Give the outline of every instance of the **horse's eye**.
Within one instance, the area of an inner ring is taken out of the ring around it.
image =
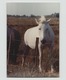
[[[41,30],[41,28],[38,29]]]

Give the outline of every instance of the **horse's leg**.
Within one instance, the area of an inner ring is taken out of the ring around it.
[[[13,64],[13,45],[11,40],[11,46],[10,57],[10,63]]]
[[[17,60],[16,62],[17,58],[17,52],[18,54],[17,50],[19,50],[15,47],[14,46],[13,55],[13,63],[16,64],[17,64]]]
[[[7,42],[8,43],[7,46],[8,46],[7,49],[7,72],[11,72],[8,70],[8,67],[10,60],[9,61],[10,57],[10,53],[11,41],[11,34],[9,38],[9,43]]]
[[[11,35],[10,33],[9,42],[7,53],[7,62],[8,60],[7,64],[8,66],[10,59],[10,54],[11,42]]]
[[[50,64],[51,70],[50,68],[52,74],[54,72],[53,65],[53,47],[51,47],[53,46],[49,47],[49,58]]]
[[[39,54],[39,72],[42,72],[41,63],[41,43],[38,44]]]
[[[24,53],[24,59],[21,60],[23,60],[22,65],[24,66],[26,58],[29,52],[29,46],[25,45],[23,55]]]
[[[13,60],[14,64],[17,64],[17,59],[18,55],[17,57],[18,53],[19,45],[17,40],[16,38],[14,42],[13,45],[14,43],[13,48]]]
[[[51,73],[55,72],[54,71],[53,64],[53,48],[51,48]]]

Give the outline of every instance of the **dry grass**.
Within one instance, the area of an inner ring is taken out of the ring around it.
[[[44,70],[41,73],[38,71],[38,68],[32,64],[29,66],[27,64],[25,67],[22,67],[20,64],[19,66],[9,65],[9,68],[11,68],[9,69],[11,72],[8,73],[7,77],[22,77],[23,78],[23,77],[33,77],[34,78],[34,77],[43,77],[44,78],[44,77],[59,77],[59,73],[58,72],[54,72],[53,74],[49,72],[46,72]],[[30,66],[32,66],[30,67]]]
[[[55,34],[55,43],[53,51],[53,55],[54,65],[55,72],[52,74],[49,73],[44,71],[45,68],[47,67],[48,72],[50,70],[49,65],[50,65],[48,61],[48,63],[46,63],[48,59],[48,50],[46,47],[44,50],[42,61],[42,70],[43,70],[40,74],[38,71],[38,66],[36,67],[34,62],[33,61],[33,57],[34,55],[32,54],[36,53],[32,50],[30,50],[30,52],[27,58],[26,57],[26,62],[24,67],[21,66],[21,62],[22,59],[21,56],[18,56],[17,61],[18,62],[20,63],[19,65],[9,65],[7,69],[8,71],[9,69],[9,73],[7,73],[7,76],[10,77],[59,77],[59,19],[57,18],[52,18],[52,19],[49,24],[50,24]],[[15,29],[20,32],[21,38],[21,43],[19,49],[19,50],[23,50],[24,44],[23,40],[24,32],[29,28],[37,25],[35,22],[34,18],[23,18],[17,17],[19,18],[13,17],[8,17],[7,20],[7,24]],[[47,66],[45,65],[48,64]]]

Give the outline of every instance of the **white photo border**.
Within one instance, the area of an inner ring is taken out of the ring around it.
[[[31,79],[37,80],[35,79],[41,80],[39,79],[44,80],[65,80],[66,75],[65,77],[66,71],[66,66],[65,62],[66,58],[65,56],[66,56],[65,52],[66,46],[66,41],[65,43],[66,39],[65,35],[66,33],[66,23],[65,25],[66,21],[66,18],[65,20],[66,12],[65,10],[66,4],[65,5],[66,1],[62,0],[61,1],[59,0],[38,0],[40,1],[36,0],[35,1],[31,0],[6,0],[8,1],[4,0],[0,0],[0,38],[1,36],[0,45],[0,52],[1,56],[0,57],[0,63],[1,61],[0,66],[0,76],[1,80],[23,80],[21,79],[25,80],[29,79],[28,78],[11,78],[7,78],[7,74],[6,59],[7,52],[6,49],[7,51],[6,47],[6,43],[7,43],[6,39],[7,35],[6,36],[7,32],[7,24],[6,9],[6,3],[15,2],[21,2],[26,3],[31,2],[35,3],[40,2],[38,3],[46,2],[50,2],[48,3],[53,2],[54,3],[55,2],[59,2],[60,4],[60,36],[59,34],[60,37],[59,42],[60,46],[59,48],[60,52],[59,50],[60,56],[60,77],[58,78],[29,78],[30,79],[33,80]]]

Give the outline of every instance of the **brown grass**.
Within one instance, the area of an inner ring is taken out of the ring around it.
[[[6,74],[8,75],[6,76],[11,77],[58,77],[59,75],[59,19],[57,18],[52,18],[52,19],[49,23],[51,26],[55,34],[55,42],[54,46],[53,53],[54,66],[55,70],[54,74],[50,74],[47,72],[44,72],[44,69],[47,67],[48,71],[50,70],[49,66],[50,64],[48,63],[50,62],[46,63],[48,59],[48,50],[46,47],[43,52],[45,53],[43,53],[42,64],[42,69],[43,69],[42,73],[39,73],[38,70],[38,66],[36,67],[34,62],[33,61],[33,56],[34,58],[33,54],[36,53],[32,50],[30,50],[30,52],[26,60],[25,66],[23,67],[21,66],[21,59],[22,59],[21,56],[18,56],[17,61],[18,62],[20,63],[19,65],[9,65],[7,70],[12,71]],[[13,28],[20,32],[21,39],[21,43],[19,49],[20,50],[22,50],[24,46],[24,39],[23,41],[24,34],[27,29],[37,25],[35,22],[34,18],[26,18],[16,17],[18,18],[14,17],[8,17],[7,20],[7,24]],[[46,65],[47,63],[48,65],[46,66]]]

